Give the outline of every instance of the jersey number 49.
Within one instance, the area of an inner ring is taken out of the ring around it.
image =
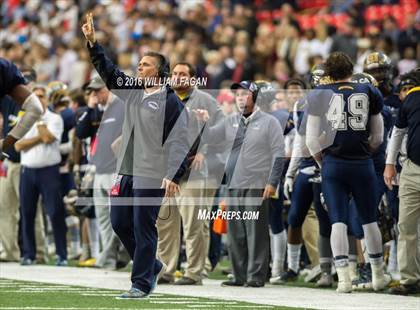
[[[332,127],[335,130],[343,131],[348,130],[348,127],[355,131],[366,130],[366,126],[368,118],[369,107],[369,103],[368,96],[362,93],[357,93],[351,94],[348,98],[346,103],[343,97],[343,94],[339,94],[335,93],[332,97],[329,104],[329,108],[326,116]]]

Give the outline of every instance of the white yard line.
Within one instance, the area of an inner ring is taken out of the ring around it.
[[[203,297],[234,301],[239,301],[270,305],[332,310],[338,309],[343,310],[349,309],[368,310],[420,310],[420,298],[414,297],[397,296],[386,294],[356,293],[348,294],[339,294],[331,290],[276,286],[269,285],[263,288],[221,287],[219,280],[211,280],[205,279],[203,286],[186,286],[162,285],[157,287],[156,292],[166,294],[196,297]],[[116,272],[97,269],[37,265],[33,266],[21,266],[15,263],[0,263],[0,277],[10,279],[90,287],[106,289],[127,290],[130,286],[129,274],[125,272]]]

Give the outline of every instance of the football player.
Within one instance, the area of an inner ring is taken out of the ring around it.
[[[284,194],[291,202],[291,207],[288,216],[288,255],[287,259],[288,265],[288,270],[281,277],[269,279],[272,284],[280,284],[295,280],[297,279],[301,247],[302,245],[302,226],[311,205],[314,202],[316,214],[318,218],[320,235],[318,241],[318,248],[320,256],[320,264],[322,273],[321,278],[316,285],[320,287],[331,287],[333,282],[331,274],[332,254],[329,240],[331,231],[331,227],[327,213],[322,206],[320,199],[320,184],[311,182],[315,176],[317,167],[316,163],[310,154],[305,142],[305,121],[304,112],[307,108],[307,103],[304,99],[297,102],[294,107],[294,123],[297,131],[294,140],[291,160],[286,175],[284,186]],[[314,67],[311,73],[311,86],[314,88],[326,81],[325,72],[323,65],[319,65]]]
[[[386,189],[382,174],[385,167],[385,152],[387,144],[387,137],[392,125],[392,116],[390,108],[388,106],[384,105],[381,112],[384,124],[384,136],[383,141],[377,150],[372,155],[374,165],[377,178],[377,201],[376,205],[379,206]],[[372,282],[371,267],[369,262],[362,263],[359,267],[359,276],[357,279],[357,273],[355,269],[357,262],[357,253],[355,250],[353,256],[349,256],[350,262],[350,270],[352,279],[353,289],[372,289]],[[362,240],[364,236],[362,226],[358,217],[356,207],[355,201],[353,198],[350,203],[349,214],[349,221],[351,236],[349,239],[349,247],[352,249],[356,249],[356,239]],[[355,83],[369,84],[377,88],[379,85],[375,78],[369,74],[364,72],[353,74],[351,81]],[[386,218],[385,214],[378,214],[382,220],[380,227],[384,233],[384,231],[390,231],[386,228],[392,228],[392,222],[390,226],[385,220]],[[387,238],[392,234],[386,233],[388,234],[381,234]]]
[[[330,220],[332,224],[331,237],[331,246],[339,281],[337,292],[348,293],[352,291],[349,269],[349,247],[347,235],[348,211],[350,195],[354,198],[365,236],[368,253],[372,268],[372,286],[375,291],[384,289],[392,279],[384,273],[383,260],[382,237],[376,219],[377,186],[376,177],[372,156],[373,151],[379,147],[383,140],[383,119],[380,113],[383,106],[383,98],[379,91],[369,84],[357,84],[350,81],[353,71],[353,64],[348,55],[340,52],[334,52],[328,58],[325,63],[326,74],[332,79],[333,83],[319,87],[312,97],[308,95],[308,117],[306,129],[306,143],[311,154],[321,167],[322,183],[322,191],[324,195]],[[320,89],[331,93],[330,100],[323,100],[319,102],[317,93]],[[330,145],[324,143],[321,136],[332,137]]]
[[[368,55],[364,61],[363,68],[363,72],[369,74],[376,80],[378,84],[378,88],[382,95],[384,99],[384,105],[389,106],[393,113],[394,121],[395,121],[401,102],[399,99],[398,94],[396,88],[392,85],[393,75],[393,68],[391,60],[387,55],[381,52],[373,52]]]

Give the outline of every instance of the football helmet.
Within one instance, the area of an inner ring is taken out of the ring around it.
[[[366,58],[364,62],[363,69],[364,72],[369,74],[373,76],[377,80],[378,84],[378,88],[380,89],[384,96],[386,96],[390,94],[393,88],[392,84],[393,74],[393,70],[391,60],[387,55],[381,52],[374,52],[369,54]]]

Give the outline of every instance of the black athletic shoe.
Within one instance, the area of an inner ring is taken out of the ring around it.
[[[174,282],[174,280],[169,280],[163,277],[162,276],[159,280],[158,278],[157,284],[161,285],[164,284],[162,285],[169,284],[173,284]]]
[[[371,290],[372,288],[372,273],[370,263],[365,263],[367,264],[360,264],[359,267],[359,279],[354,281],[352,281],[352,286],[353,290]]]
[[[238,282],[234,280],[227,280],[229,281],[225,281],[221,283],[221,286],[238,286],[236,287],[244,286],[244,283]]]
[[[260,287],[264,287],[265,283],[262,281],[249,281],[244,285],[247,287],[252,287],[256,288]]]
[[[389,288],[389,293],[397,295],[412,295],[420,293],[420,289],[419,285],[415,284],[407,285],[400,284],[400,285],[393,287],[390,290]]]
[[[287,270],[287,271],[282,274],[280,278],[280,282],[284,284],[290,282],[296,281],[298,278],[298,274],[294,271],[290,269]]]

